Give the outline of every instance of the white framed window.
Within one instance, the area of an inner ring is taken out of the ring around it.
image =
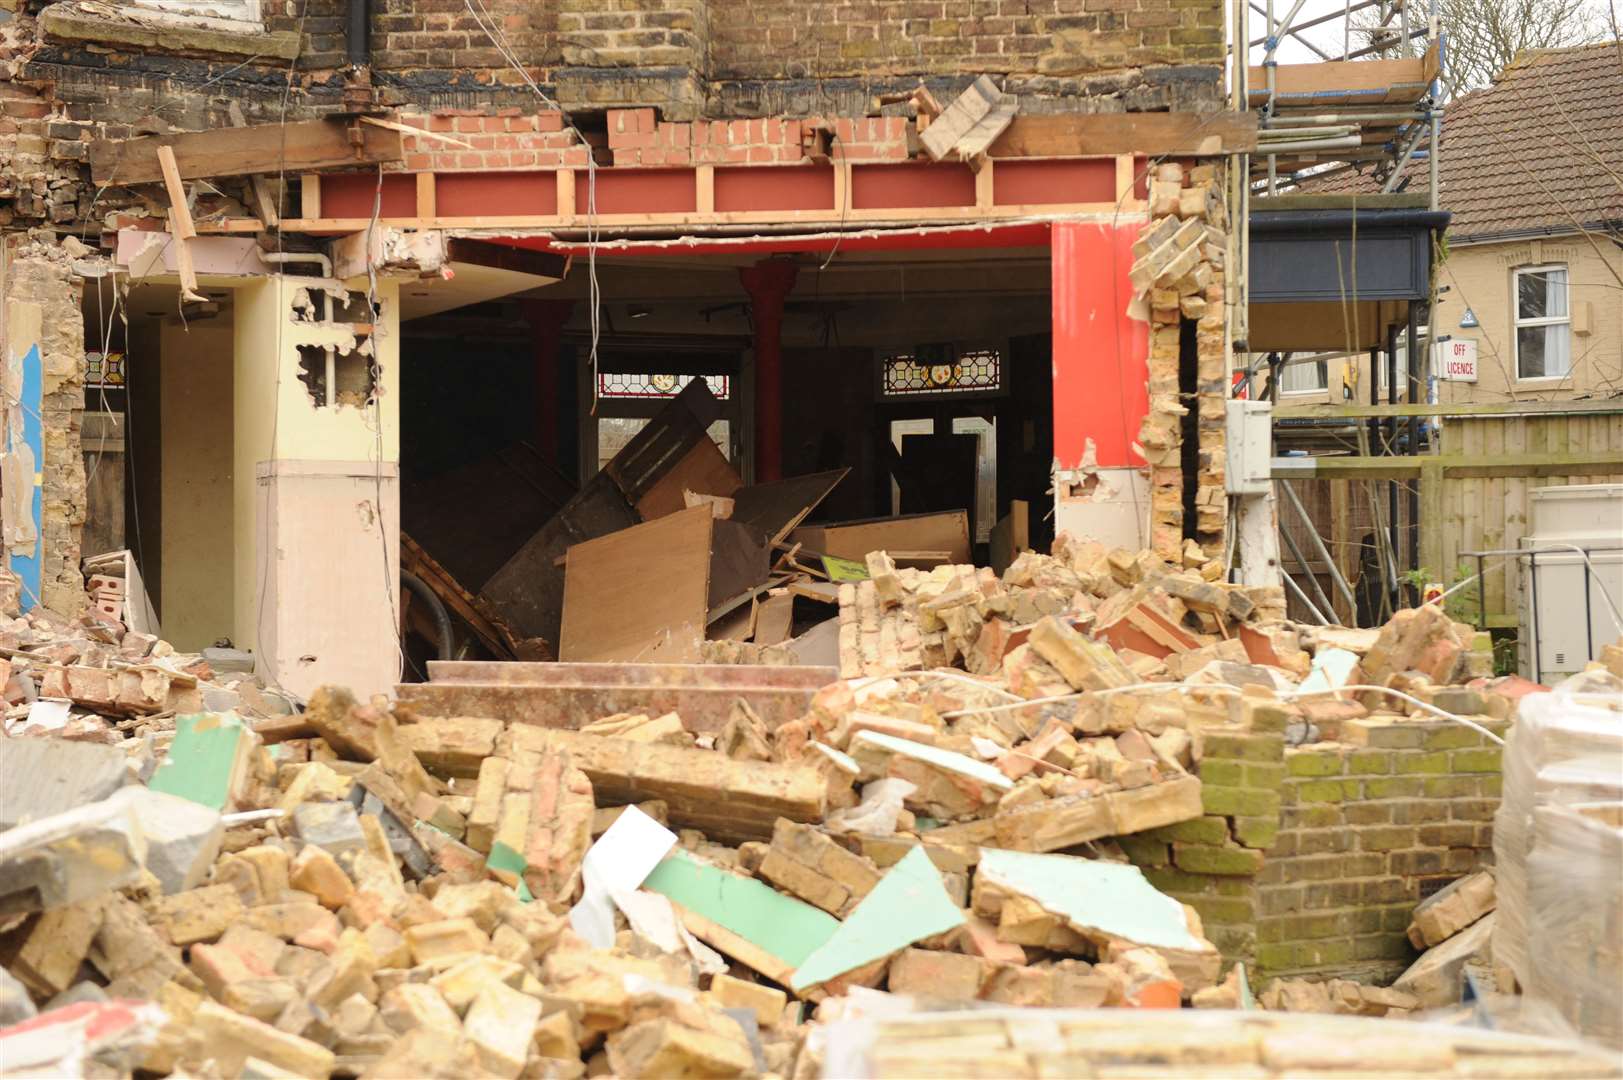
[[[1514,305],[1513,335],[1517,378],[1521,381],[1563,377],[1571,370],[1571,325],[1568,272],[1566,265],[1544,265],[1518,268],[1512,271],[1512,301]]]
[[[1285,363],[1282,370],[1280,388],[1281,394],[1311,393],[1321,395],[1328,389],[1328,362],[1321,358],[1303,357],[1299,358],[1293,357]]]

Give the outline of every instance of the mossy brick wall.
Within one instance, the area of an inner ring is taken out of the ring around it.
[[[1500,749],[1478,733],[1450,721],[1376,717],[1344,723],[1338,742],[1287,748],[1283,736],[1284,711],[1258,709],[1246,724],[1206,727],[1200,771],[1206,817],[1123,839],[1123,846],[1155,885],[1200,911],[1208,935],[1230,961],[1243,960],[1256,981],[1284,975],[1387,977],[1407,966],[1417,956],[1404,935],[1415,905],[1444,884],[1492,862],[1492,818],[1500,792]],[[1502,736],[1508,722],[1479,716],[1480,724]]]

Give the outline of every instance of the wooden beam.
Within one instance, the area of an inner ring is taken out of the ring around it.
[[[715,207],[714,165],[704,164],[695,167],[695,203],[696,211],[701,214],[714,214]]]
[[[305,219],[320,218],[322,205],[321,190],[321,177],[317,174],[307,174],[300,177],[301,193],[301,216]],[[291,231],[302,231],[295,228]]]
[[[397,131],[371,125],[359,126],[360,145],[351,145],[349,126],[339,121],[312,120],[279,125],[261,125],[91,142],[89,156],[93,180],[99,184],[133,184],[157,182],[163,178],[157,155],[159,146],[168,146],[174,155],[181,179],[188,179],[279,172],[303,172],[402,161],[402,135]]]
[[[1429,463],[1442,460],[1437,458],[1428,461],[1422,467],[1420,478],[1420,518],[1415,524],[1419,529],[1421,566],[1428,569],[1436,580],[1448,581],[1448,569],[1444,564],[1447,531],[1445,519],[1444,475],[1442,466]]]
[[[1145,113],[1018,115],[988,150],[990,157],[1054,157],[1113,156],[1119,154],[1209,156],[1255,151],[1257,122],[1255,113],[1218,111],[1210,113]]]
[[[437,181],[436,174],[430,172],[416,173],[416,194],[415,203],[417,216],[427,222],[437,218]]]
[[[1402,403],[1375,405],[1308,404],[1276,407],[1273,412],[1274,419],[1360,419],[1374,417],[1390,417],[1491,418],[1524,415],[1586,415],[1623,413],[1623,400],[1586,400],[1582,401],[1539,401],[1442,404],[1414,404]]]
[[[558,170],[555,176],[557,217],[566,220],[574,217],[576,213],[576,187],[574,170]]]
[[[176,262],[181,284],[182,299],[186,301],[201,301],[206,298],[197,292],[198,284],[192,253],[188,241],[196,235],[184,184],[179,174],[172,149],[167,146],[159,146],[156,154],[170,202],[169,217],[169,230],[176,245]]]
[[[1376,479],[1413,479],[1421,477],[1426,469],[1438,469],[1445,478],[1484,477],[1548,477],[1623,474],[1623,451],[1594,453],[1418,456],[1404,457],[1323,456],[1301,459],[1276,459],[1272,474],[1275,478]]]

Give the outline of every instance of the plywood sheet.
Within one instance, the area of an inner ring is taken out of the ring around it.
[[[786,527],[796,524],[821,503],[850,470],[846,468],[832,471],[787,478],[783,480],[740,488],[734,493],[735,505],[731,520],[755,526],[770,538],[775,538]]]
[[[655,663],[697,660],[706,622],[713,517],[707,507],[696,507],[570,547],[566,566],[559,657],[566,662],[634,661]]]
[[[743,486],[741,478],[722,452],[710,438],[701,438],[636,502],[636,509],[643,520],[649,521],[686,509],[684,490],[707,495],[731,496]]]
[[[924,551],[947,552],[951,563],[966,564],[971,561],[968,513],[962,510],[900,516],[800,527],[791,536],[791,542],[802,542],[808,551],[861,561],[871,551]]]
[[[793,615],[794,598],[791,593],[768,596],[760,605],[757,615],[754,636],[755,644],[766,645],[779,644],[789,639]]]
[[[1030,549],[1029,528],[1029,506],[1025,500],[1011,500],[1010,513],[998,521],[991,531],[990,540],[990,563],[1000,576],[1020,553]]]
[[[726,519],[713,519],[708,599],[712,610],[748,590],[756,588],[768,581],[771,563],[766,537],[749,526]],[[693,509],[709,512],[709,506],[700,506]]]

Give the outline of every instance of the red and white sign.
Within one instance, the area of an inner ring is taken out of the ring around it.
[[[1454,339],[1437,343],[1434,361],[1439,378],[1445,381],[1455,381],[1473,383],[1477,382],[1477,341],[1470,339]]]

